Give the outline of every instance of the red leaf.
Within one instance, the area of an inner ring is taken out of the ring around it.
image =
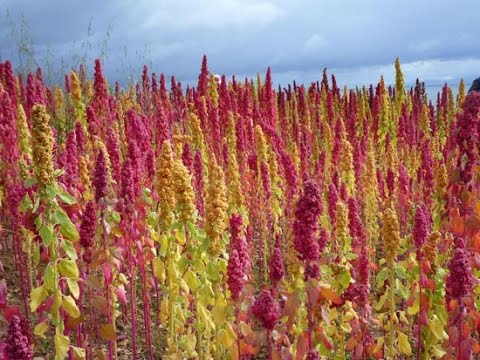
[[[308,332],[303,332],[299,337],[297,343],[296,359],[299,360],[303,360],[306,356],[309,350]]]
[[[4,317],[7,322],[10,322],[11,319],[14,315],[21,316],[20,314],[20,310],[18,306],[6,306],[4,310]]]

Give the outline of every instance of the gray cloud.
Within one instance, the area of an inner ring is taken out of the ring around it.
[[[62,56],[66,64],[72,60],[72,53],[84,51],[87,45],[91,45],[90,61],[104,50],[109,55],[104,61],[107,74],[115,78],[125,76],[125,68],[139,72],[142,61],[151,62],[153,71],[174,74],[183,81],[196,80],[202,55],[206,52],[212,70],[218,73],[233,74],[253,74],[264,71],[270,64],[277,82],[296,74],[304,81],[316,80],[324,67],[335,69],[340,83],[340,73],[352,84],[365,79],[365,68],[378,79],[380,71],[389,71],[395,57],[399,56],[403,64],[419,64],[423,61],[441,69],[451,81],[458,81],[459,77],[476,76],[475,70],[469,67],[480,53],[480,29],[475,25],[480,3],[464,0],[453,3],[447,0],[427,1],[406,0],[401,2],[374,0],[298,0],[294,2],[285,0],[220,0],[204,1],[182,0],[119,0],[70,2],[57,0],[31,2],[24,0],[0,0],[16,20],[23,12],[39,56],[50,49],[57,61]],[[8,24],[3,16],[0,21],[3,36],[1,54],[15,54],[15,40],[8,37]],[[440,81],[424,67],[416,65],[408,77],[421,77],[427,81]],[[93,34],[87,35],[89,20],[93,19]],[[110,25],[111,31],[108,40],[104,35]]]

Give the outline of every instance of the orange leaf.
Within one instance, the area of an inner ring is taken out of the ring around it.
[[[307,354],[309,350],[308,332],[305,331],[305,332],[300,335],[297,341],[297,345],[296,350],[297,348],[296,355],[296,359],[299,360],[303,360]]]
[[[325,299],[329,300],[330,301],[334,304],[338,305],[342,305],[343,303],[343,301],[341,297],[334,291],[328,288],[324,287],[320,287],[319,290],[319,295]]]
[[[259,349],[260,348],[255,347],[252,345],[247,343],[243,340],[240,340],[240,351],[242,355],[253,355],[257,353]]]
[[[108,340],[114,340],[116,339],[116,335],[113,326],[110,324],[104,324],[100,326],[100,335],[103,339]]]
[[[473,249],[477,251],[477,252],[480,251],[480,233],[478,233],[473,236],[472,241],[471,239]]]
[[[455,235],[460,236],[464,235],[465,229],[465,224],[464,220],[461,216],[457,215],[456,215],[451,219],[452,231],[453,231]]]

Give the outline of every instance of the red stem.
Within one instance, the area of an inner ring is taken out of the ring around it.
[[[419,315],[418,332],[417,336],[418,342],[417,347],[418,345],[417,356],[417,360],[421,360],[422,345],[421,332],[422,323],[421,325],[422,311],[422,300],[421,296],[422,294],[421,275],[422,275],[421,264],[420,266],[420,271],[419,292]]]
[[[134,277],[135,271],[133,266],[131,266],[130,273],[131,273],[130,286],[130,305],[131,315],[132,337],[132,359],[135,360],[137,359],[136,332],[136,299],[134,281],[135,275]]]

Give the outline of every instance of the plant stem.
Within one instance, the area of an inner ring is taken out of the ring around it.
[[[131,276],[130,283],[130,304],[131,316],[132,338],[132,359],[135,360],[137,359],[136,332],[136,304],[135,287],[134,283],[135,277],[135,270],[133,266],[131,266],[130,272]]]
[[[390,287],[389,292],[390,290],[389,297],[390,302],[389,311],[389,319],[390,323],[389,330],[389,344],[388,355],[390,359],[394,359],[394,350],[395,352],[394,345],[395,345],[394,322],[393,318],[394,318],[395,307],[394,288],[394,275],[393,266],[390,266]]]

